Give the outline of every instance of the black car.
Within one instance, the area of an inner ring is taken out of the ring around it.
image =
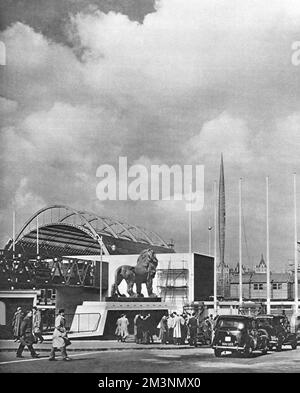
[[[259,327],[266,330],[268,334],[269,342],[269,349],[276,348],[277,352],[281,350],[283,345],[291,345],[292,349],[297,349],[297,335],[290,332],[290,325],[285,315],[260,315],[256,317]]]
[[[222,315],[224,316],[219,316],[215,327],[215,332],[212,346],[216,357],[221,356],[222,352],[233,352],[240,353],[248,357],[251,357],[253,351],[260,350],[263,354],[267,353],[269,346],[269,341],[267,332],[263,329],[259,329],[255,318],[254,317],[238,315]]]

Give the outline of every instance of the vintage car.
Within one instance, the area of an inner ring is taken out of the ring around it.
[[[212,346],[216,357],[220,357],[223,352],[234,352],[243,354],[247,357],[251,356],[253,351],[260,350],[263,354],[267,353],[269,346],[268,333],[263,329],[259,329],[255,318],[254,317],[239,315],[222,315],[224,316],[219,316],[214,330],[215,330]]]
[[[260,315],[256,317],[259,328],[265,329],[267,331],[269,339],[269,349],[276,348],[277,352],[281,350],[283,345],[291,345],[292,349],[297,349],[297,335],[290,332],[290,325],[285,315]]]

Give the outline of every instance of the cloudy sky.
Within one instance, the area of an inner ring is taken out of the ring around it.
[[[0,165],[1,171],[0,240],[3,245],[11,235],[11,217],[14,203],[19,225],[40,207],[57,202],[115,217],[156,230],[166,239],[174,238],[177,251],[186,251],[188,244],[188,218],[182,202],[115,201],[98,201],[96,194],[97,179],[96,170],[100,164],[117,165],[119,156],[128,156],[128,164],[205,164],[205,207],[193,215],[194,251],[208,252],[208,222],[213,218],[212,203],[212,189],[214,180],[218,179],[221,151],[224,155],[227,211],[226,261],[234,266],[238,259],[238,180],[243,177],[243,210],[245,235],[243,241],[244,263],[251,266],[257,263],[266,248],[265,223],[265,177],[270,175],[270,221],[271,263],[274,268],[282,270],[293,257],[293,220],[292,173],[298,170],[300,187],[300,68],[291,63],[292,43],[300,40],[300,2],[295,0],[163,0],[156,2],[152,0],[9,0],[1,3],[1,40],[6,44],[7,64],[1,67],[1,136]]]

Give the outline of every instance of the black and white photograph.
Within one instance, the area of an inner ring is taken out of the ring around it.
[[[206,389],[226,383],[204,374],[290,374],[300,372],[300,310],[300,1],[293,0],[1,0],[0,8],[0,374],[23,374],[15,383],[27,385],[24,374],[50,374],[45,377],[54,390],[59,386],[51,374],[92,374],[89,382],[95,389],[186,388]]]

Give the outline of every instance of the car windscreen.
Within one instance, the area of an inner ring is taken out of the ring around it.
[[[272,325],[272,320],[269,318],[257,318],[258,323],[260,326],[267,325]]]
[[[241,330],[245,327],[245,323],[242,321],[234,320],[230,320],[222,319],[218,321],[217,328],[235,329]]]

